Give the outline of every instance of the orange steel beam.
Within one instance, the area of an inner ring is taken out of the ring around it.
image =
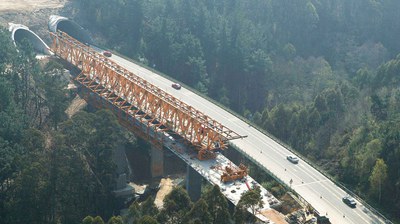
[[[166,127],[176,133],[201,150],[207,150],[222,149],[226,148],[227,141],[243,137],[201,112],[188,105],[138,76],[115,63],[89,47],[81,43],[64,32],[60,31],[56,33],[50,33],[52,40],[52,49],[55,54],[79,68],[82,72],[76,77],[76,81],[107,100],[128,114],[142,121],[146,119],[149,127],[153,127],[155,131],[164,131]]]

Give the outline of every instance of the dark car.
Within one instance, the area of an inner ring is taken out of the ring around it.
[[[104,51],[103,54],[103,55],[107,57],[111,57],[112,55],[112,53],[108,51]]]
[[[181,85],[177,83],[173,83],[172,86],[173,88],[178,90],[181,89]]]
[[[349,196],[346,196],[342,198],[342,201],[347,205],[350,207],[355,208],[357,203],[355,202],[357,201],[353,200],[355,199]]]
[[[296,164],[299,162],[299,161],[298,157],[297,157],[293,155],[289,155],[287,156],[287,160],[288,160],[293,163]]]

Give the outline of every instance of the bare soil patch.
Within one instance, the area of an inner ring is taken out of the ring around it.
[[[160,187],[159,191],[158,191],[154,202],[156,206],[160,209],[164,208],[163,207],[163,201],[166,195],[167,195],[172,191],[174,186],[173,181],[169,178],[163,178],[160,183]]]
[[[285,219],[284,215],[280,213],[273,209],[269,209],[271,210],[266,210],[262,211],[262,214],[266,217],[272,221],[277,224],[288,224],[288,223]]]
[[[45,9],[54,8],[62,8],[67,0],[1,0],[0,9],[0,13],[6,11],[32,11],[47,8]]]
[[[87,104],[85,100],[79,97],[79,95],[76,95],[76,96],[73,100],[69,106],[66,111],[65,111],[69,118],[70,118],[85,107]]]

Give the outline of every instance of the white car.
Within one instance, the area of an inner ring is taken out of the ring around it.
[[[173,83],[171,86],[175,89],[179,90],[180,88],[181,90],[181,85],[178,83]]]
[[[299,158],[297,156],[291,155],[289,155],[285,158],[288,158],[286,159],[295,164],[297,164],[299,162]]]

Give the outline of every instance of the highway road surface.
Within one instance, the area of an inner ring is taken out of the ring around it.
[[[184,102],[203,112],[239,134],[248,137],[231,141],[235,145],[271,172],[277,177],[284,182],[300,195],[316,209],[321,215],[325,215],[330,219],[331,223],[339,224],[352,223],[356,224],[365,223],[386,223],[381,219],[357,201],[357,208],[351,208],[342,202],[342,198],[347,193],[314,168],[301,159],[298,164],[293,164],[286,159],[286,156],[292,154],[291,152],[269,137],[235,116],[204,98],[183,87],[180,91],[170,87],[173,82],[139,65],[118,56],[113,55],[110,59],[137,75],[143,78]]]

